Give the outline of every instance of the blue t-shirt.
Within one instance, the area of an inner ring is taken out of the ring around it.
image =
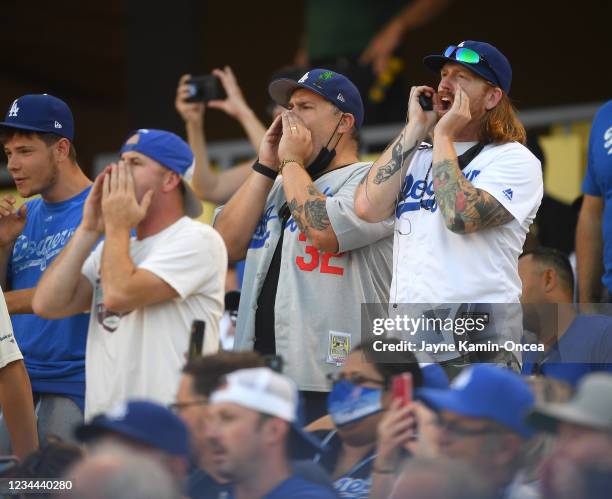
[[[61,394],[70,396],[83,411],[84,404],[85,378],[85,348],[88,328],[89,314],[81,314],[58,320],[47,320],[33,314],[13,314],[11,318],[15,336],[22,352],[34,392]],[[35,288],[43,273],[68,242],[81,221],[84,202],[90,190],[89,186],[81,193],[65,201],[56,203],[48,203],[39,198],[27,202],[27,217],[25,226],[20,236],[16,239],[7,274],[10,290]]]
[[[372,473],[374,460],[376,456],[373,449],[359,462],[341,476],[335,479],[333,483],[335,491],[339,498],[344,499],[368,499],[372,483]],[[334,471],[342,449],[342,441],[335,429],[329,432],[314,432],[314,435],[321,439],[326,451],[315,456],[313,461],[320,463],[322,466],[331,476]]]
[[[266,495],[261,498],[264,499],[339,499],[330,489],[325,487],[303,479],[294,474],[278,485]],[[230,494],[228,499],[232,499],[235,497]]]
[[[612,372],[612,317],[600,315],[582,315],[576,317],[565,333],[545,352],[524,352],[523,359],[522,374],[528,375],[537,373],[566,382],[573,386],[586,374],[597,371]]]
[[[188,477],[186,486],[187,492],[187,496],[192,499],[219,499],[225,497],[231,493],[232,487],[231,483],[222,484],[218,482],[204,470],[197,468]]]
[[[612,99],[599,109],[593,120],[589,141],[588,161],[586,173],[581,190],[586,194],[603,198],[604,204],[604,210],[602,222],[602,228],[604,263],[604,275],[602,280],[607,289],[612,292],[612,158]]]

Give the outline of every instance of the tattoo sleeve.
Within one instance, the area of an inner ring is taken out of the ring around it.
[[[331,224],[326,208],[326,196],[318,191],[318,189],[311,183],[307,188],[308,195],[312,197],[306,200],[301,206],[295,198],[287,204],[299,229],[308,237],[310,230],[325,231]]]
[[[505,224],[515,218],[503,206],[500,202],[487,192],[476,188],[463,175],[456,160],[446,159],[433,164],[432,168],[433,184],[436,200],[446,223],[447,227],[454,232],[464,234]]]
[[[384,183],[396,173],[399,171],[406,160],[413,152],[416,148],[417,144],[414,145],[407,150],[403,152],[402,151],[403,144],[402,143],[404,134],[402,133],[393,146],[391,158],[387,163],[378,167],[372,183],[378,185]]]

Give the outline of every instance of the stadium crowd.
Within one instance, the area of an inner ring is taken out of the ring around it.
[[[541,161],[527,146],[527,134],[509,98],[513,68],[502,52],[489,43],[467,40],[424,58],[424,64],[440,76],[438,87],[412,86],[404,128],[373,162],[360,157],[359,140],[367,109],[359,89],[345,74],[323,67],[283,70],[269,82],[272,124],[266,127],[249,106],[230,67],[214,70],[226,97],[198,102],[191,74],[178,81],[175,105],[185,124],[187,142],[170,131],[142,128],[128,134],[117,159],[91,181],[78,165],[72,112],[64,100],[45,94],[19,96],[9,106],[0,133],[9,172],[26,203],[18,207],[15,196],[0,198],[0,454],[2,461],[0,494],[93,498],[346,498],[350,499],[423,498],[606,498],[612,489],[612,319],[606,308],[612,288],[612,244],[607,185],[611,160],[612,100],[600,109],[593,124],[576,239],[577,275],[567,255],[555,248],[525,244],[544,195]],[[237,119],[257,152],[257,157],[218,174],[209,162],[203,123],[211,108]],[[203,200],[219,204],[211,225],[200,221]],[[237,269],[241,298],[226,280]]]

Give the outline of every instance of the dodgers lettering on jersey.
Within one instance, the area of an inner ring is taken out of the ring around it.
[[[368,499],[372,482],[372,477],[370,476],[366,478],[355,478],[348,476],[340,478],[334,482],[334,488],[338,496],[343,499]]]
[[[387,303],[391,275],[393,223],[366,223],[354,213],[354,192],[371,163],[355,163],[324,174],[313,182],[317,189],[326,195],[326,211],[338,241],[338,253],[320,251],[300,230],[296,221],[287,214],[287,221],[281,225],[286,200],[281,177],[277,179],[269,194],[256,230],[251,239],[248,249],[234,345],[236,350],[251,350],[254,346],[255,318],[260,293],[282,232],[282,260],[279,272],[275,306],[275,340],[277,353],[286,359],[285,373],[295,381],[302,390],[325,391],[330,387],[325,375],[338,369],[330,360],[335,340],[341,333],[354,335],[350,344],[358,343],[361,303]],[[300,335],[295,335],[296,327],[300,327]]]
[[[431,180],[426,184],[424,179],[415,181],[413,173],[408,174],[405,179],[401,190],[400,201],[396,208],[396,218],[400,218],[403,213],[410,211],[417,211],[421,209],[421,200],[423,201],[423,205],[427,207],[431,213],[436,213],[438,206],[436,202],[435,195],[433,188],[433,181],[431,171],[429,177]],[[471,182],[480,174],[480,170],[474,169],[463,173],[466,178]]]
[[[26,235],[20,235],[17,239],[14,246],[12,261],[12,265],[15,273],[18,273],[28,268],[36,268],[42,272],[44,272],[52,261],[61,251],[75,232],[75,228],[64,229],[46,236],[38,241],[32,240]]]

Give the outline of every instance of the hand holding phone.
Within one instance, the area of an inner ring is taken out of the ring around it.
[[[222,100],[227,97],[219,79],[213,74],[207,75],[195,76],[186,82],[190,91],[190,95],[184,100],[187,102],[207,102],[213,100]]]
[[[413,383],[412,374],[407,372],[394,376],[392,379],[392,387],[393,399],[398,399],[401,403],[401,407],[404,407],[412,401],[413,395]]]
[[[432,111],[433,109],[433,99],[432,97],[425,94],[420,94],[418,97],[419,103],[424,111]]]

